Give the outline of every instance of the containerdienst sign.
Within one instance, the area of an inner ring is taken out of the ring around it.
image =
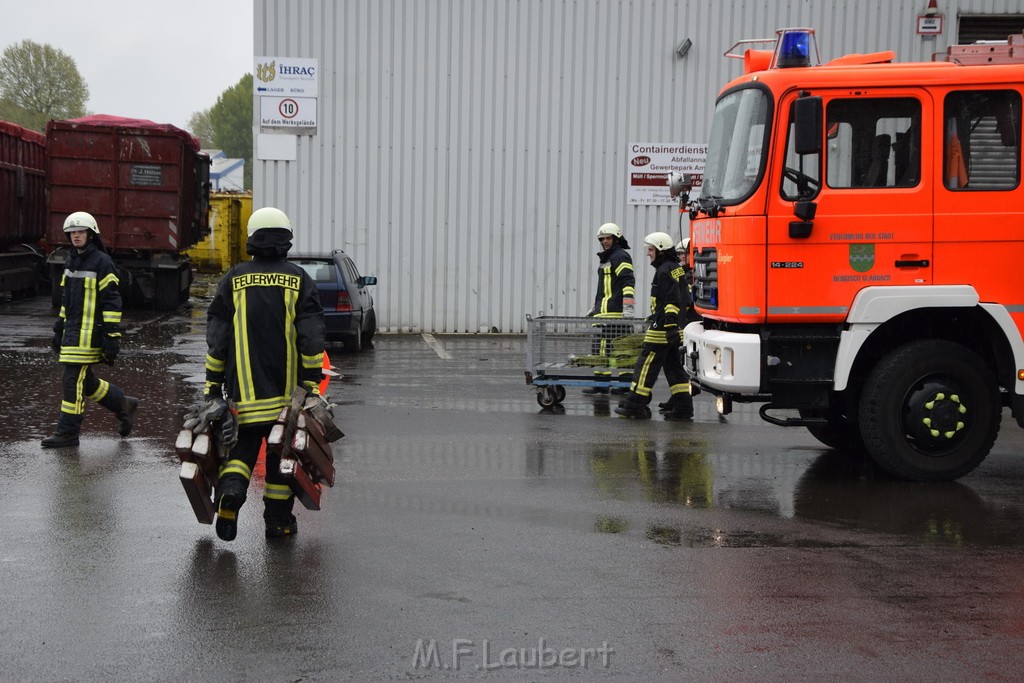
[[[630,143],[627,156],[628,172],[627,202],[631,204],[650,205],[675,205],[679,202],[670,196],[667,184],[668,174],[672,171],[691,174],[695,191],[691,194],[699,192],[703,174],[707,150],[707,143]]]

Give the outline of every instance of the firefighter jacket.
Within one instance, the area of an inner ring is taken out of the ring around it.
[[[62,329],[59,362],[71,364],[91,364],[101,361],[103,340],[105,336],[121,338],[120,325],[122,314],[122,305],[116,268],[111,258],[94,237],[81,251],[73,247],[61,279],[62,301],[56,331]]]
[[[598,285],[591,315],[598,318],[623,318],[623,298],[633,299],[635,292],[635,279],[633,266],[630,255],[616,242],[609,249],[599,252]]]
[[[283,407],[289,404],[293,390],[301,384],[313,393],[318,393],[322,372],[325,331],[323,312],[314,282],[302,268],[279,257],[266,258],[257,255],[253,260],[233,266],[221,280],[208,311],[206,371],[206,396],[224,394],[237,403],[239,426],[273,422]]]
[[[645,344],[669,344],[669,336],[674,336],[678,342],[679,318],[683,302],[680,288],[686,285],[681,282],[683,278],[683,268],[674,253],[661,253],[652,264],[656,270],[651,287],[650,320],[651,324],[643,339]]]

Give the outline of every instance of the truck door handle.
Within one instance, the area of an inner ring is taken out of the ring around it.
[[[895,260],[895,266],[899,268],[906,267],[929,267],[929,260],[925,259],[920,260]]]

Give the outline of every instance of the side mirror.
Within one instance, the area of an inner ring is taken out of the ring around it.
[[[798,155],[819,154],[822,149],[822,130],[823,106],[821,97],[815,96],[799,97],[794,103],[794,121],[795,127],[794,138],[794,150]]]
[[[670,196],[676,198],[685,192],[688,195],[693,186],[692,177],[690,173],[683,174],[673,171],[668,174],[667,184],[669,188]]]
[[[377,284],[377,278],[374,276],[361,276],[359,284],[362,287],[369,286]]]

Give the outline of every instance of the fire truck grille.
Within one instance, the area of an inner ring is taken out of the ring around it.
[[[695,306],[705,309],[717,310],[719,305],[718,288],[718,269],[717,250],[711,246],[694,253],[694,270],[693,295]]]

